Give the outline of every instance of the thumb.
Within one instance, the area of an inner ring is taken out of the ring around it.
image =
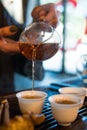
[[[0,28],[0,36],[7,36],[14,35],[17,31],[18,30],[16,26],[12,25],[11,26],[7,26]]]

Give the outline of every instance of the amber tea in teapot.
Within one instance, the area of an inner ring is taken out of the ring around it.
[[[46,60],[50,58],[56,54],[59,49],[60,42],[60,38],[57,32],[49,25],[43,22],[36,22],[38,23],[33,23],[25,28],[25,29],[22,33],[20,37],[20,41],[21,41],[19,45],[21,53],[28,59],[30,60],[34,59],[35,60],[41,61]]]

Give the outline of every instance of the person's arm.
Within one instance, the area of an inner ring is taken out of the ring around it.
[[[33,21],[44,21],[48,23],[54,27],[54,29],[57,25],[59,21],[58,22],[59,18],[59,11],[58,13],[56,4],[52,3],[48,3],[50,4],[41,5],[34,8],[32,12]]]
[[[52,25],[55,29],[58,23],[59,14],[58,13],[56,4],[50,3],[49,4],[41,5],[34,8],[32,12],[32,16],[34,21],[44,21],[50,24],[51,25]],[[12,26],[8,26],[6,27],[0,28],[0,51],[4,52],[5,53],[11,54],[20,53],[19,44],[18,45],[19,41],[18,42],[13,40],[4,38],[4,36],[7,36],[14,35],[17,31],[14,25],[12,28]]]

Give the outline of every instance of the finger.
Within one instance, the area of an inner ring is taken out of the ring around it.
[[[19,42],[15,42],[14,40],[6,39],[8,38],[3,38],[3,40],[0,40],[0,51],[5,52],[3,53],[15,54],[20,53],[19,44]]]
[[[48,21],[54,20],[52,19],[58,17],[56,16],[54,11],[50,9],[48,13],[47,12],[45,19]]]
[[[58,23],[58,17],[56,13],[52,10],[48,11],[50,12],[45,16],[45,21],[50,24],[54,27],[56,27]]]
[[[39,19],[39,21],[42,21],[47,22],[45,20],[45,16],[41,16]]]
[[[39,17],[44,16],[46,15],[46,11],[45,10],[41,10],[39,13]]]
[[[14,35],[17,31],[17,27],[13,25],[9,26],[8,26],[0,28],[0,36],[7,36]]]
[[[47,20],[45,16],[41,16],[39,19],[39,21],[43,21],[50,24],[52,27],[56,28],[56,27],[58,23],[58,22],[57,18],[54,18],[49,21],[50,20]]]
[[[52,18],[54,19],[49,22],[49,23],[52,27],[56,28],[58,23],[58,20],[56,18]]]
[[[35,7],[32,12],[32,16],[35,20],[36,19],[39,17],[39,13],[42,9],[40,5],[39,7]]]

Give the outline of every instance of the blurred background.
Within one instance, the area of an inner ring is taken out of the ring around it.
[[[87,40],[87,8],[86,10],[87,4],[87,0],[54,0],[54,1],[57,5],[58,9],[61,13],[60,23],[59,24],[57,30],[62,37],[62,42],[61,47],[57,54],[53,57],[47,61],[44,62],[44,68],[47,70],[49,70],[57,72],[62,72],[70,74],[76,74],[76,70],[78,61],[81,55],[87,53],[87,46],[86,48]],[[47,3],[52,1],[50,0],[46,0],[46,2],[43,2],[43,0],[40,0],[41,4]],[[56,64],[53,64],[54,63]]]

